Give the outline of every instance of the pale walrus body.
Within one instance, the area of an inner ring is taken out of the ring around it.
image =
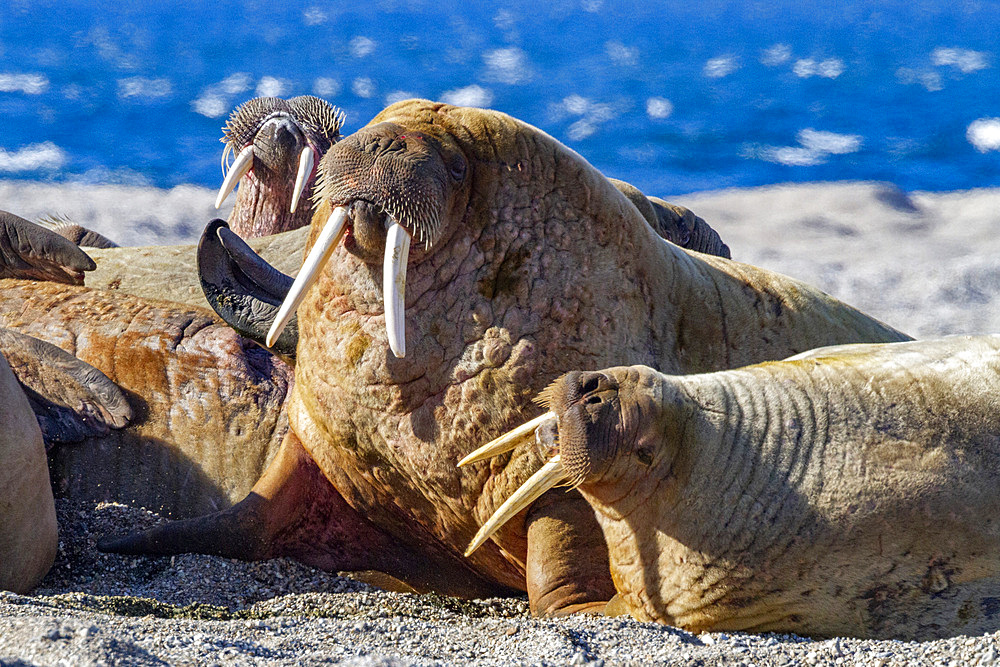
[[[338,142],[320,166],[320,200],[312,231],[313,241],[334,222],[344,224],[344,248],[336,247],[300,307],[295,389],[287,410],[293,432],[285,444],[302,447],[349,504],[448,577],[430,585],[465,596],[526,588],[536,614],[599,606],[613,594],[603,537],[588,505],[578,494],[552,494],[540,500],[525,517],[468,560],[461,553],[479,525],[539,464],[535,453],[522,453],[491,465],[455,470],[454,463],[477,444],[536,414],[531,397],[567,369],[642,362],[672,372],[708,371],[783,357],[828,343],[905,340],[902,334],[802,283],[753,267],[685,251],[663,240],[630,202],[583,159],[542,132],[501,113],[416,100],[389,106],[366,128]],[[238,509],[164,534],[160,531],[106,545],[120,550],[168,553],[201,548],[247,522]],[[269,515],[276,525],[297,525],[317,507],[282,507]],[[296,478],[265,473],[270,495],[298,487]],[[267,530],[257,532],[278,553],[287,539]],[[404,252],[402,245],[411,235],[421,243]]]
[[[55,509],[50,485],[42,436],[30,405],[4,357],[0,355],[0,476],[0,589],[23,593],[33,588],[49,569],[55,557],[58,543]]]
[[[595,510],[609,546],[612,575],[625,607],[635,618],[669,623],[694,632],[736,630],[919,640],[996,631],[1000,624],[1000,335],[881,345],[842,346],[822,349],[785,361],[702,375],[667,376],[645,367],[619,367],[596,372],[572,372],[556,381],[540,397],[553,413],[537,427],[539,446],[558,460],[544,485],[574,483]]]

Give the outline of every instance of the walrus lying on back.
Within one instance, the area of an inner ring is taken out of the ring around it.
[[[656,620],[696,632],[730,630],[793,632],[804,635],[928,639],[1000,629],[1000,386],[1000,335],[880,345],[855,345],[824,348],[783,361],[702,375],[668,376],[639,365],[565,374],[538,397],[550,410],[534,429],[500,446],[486,446],[467,460],[486,458],[534,436],[549,462],[515,493],[473,542],[473,549],[504,519],[551,485],[574,485],[594,508],[608,544],[613,581],[628,611],[639,620]]]

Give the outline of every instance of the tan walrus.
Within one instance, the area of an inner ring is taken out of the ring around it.
[[[579,494],[550,493],[468,560],[461,554],[483,520],[540,465],[532,451],[456,471],[453,464],[473,447],[537,413],[530,399],[547,384],[571,368],[643,363],[671,372],[707,371],[783,357],[822,345],[843,342],[904,340],[906,336],[805,284],[758,268],[683,250],[663,240],[629,200],[582,158],[541,131],[498,112],[412,100],[387,107],[369,126],[337,143],[321,162],[319,211],[313,221],[311,255],[296,281],[317,281],[301,303],[295,386],[287,409],[292,430],[282,447],[302,448],[346,501],[394,540],[420,556],[424,571],[448,573],[427,585],[464,596],[526,588],[536,614],[599,607],[614,594],[603,537],[589,507]],[[316,543],[318,506],[283,502],[303,486],[293,473],[271,468],[246,503],[202,520],[104,544],[115,550],[164,553],[225,548],[233,531],[280,554],[291,541]],[[338,544],[328,543],[329,562],[336,563]]]
[[[30,405],[6,360],[0,355],[0,443],[0,589],[23,593],[33,588],[49,569],[55,558],[58,542],[55,508],[50,484],[42,435]]]
[[[594,509],[609,546],[611,573],[626,609],[637,619],[660,621],[692,631],[793,632],[802,635],[920,640],[996,631],[1000,622],[1000,334],[883,345],[826,347],[788,360],[701,375],[669,376],[640,365],[566,374],[541,393],[540,401],[550,411],[533,427],[467,457],[479,461],[535,437],[548,462],[483,529],[470,548],[547,488],[564,484],[577,488]]]

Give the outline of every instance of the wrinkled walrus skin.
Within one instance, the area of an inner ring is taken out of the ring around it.
[[[50,342],[104,372],[128,397],[133,418],[127,427],[87,438],[73,444],[57,444],[50,450],[53,484],[58,495],[130,503],[173,516],[191,516],[226,507],[245,496],[276,451],[287,427],[282,411],[293,372],[273,356],[219,323],[209,310],[48,282],[0,279],[0,325]]]
[[[454,464],[475,446],[538,413],[530,399],[549,382],[572,368],[641,363],[674,373],[708,371],[784,357],[825,344],[904,340],[906,336],[804,284],[758,268],[683,250],[663,240],[624,195],[583,159],[541,131],[501,113],[414,100],[391,105],[362,130],[337,142],[320,164],[318,209],[310,235],[313,244],[334,207],[348,206],[346,235],[298,309],[299,325],[295,386],[287,409],[294,436],[344,499],[381,529],[453,576],[446,592],[472,595],[526,588],[535,614],[599,607],[613,594],[603,537],[589,506],[578,494],[550,493],[468,560],[461,554],[482,521],[540,465],[537,454],[529,451],[457,471]],[[382,283],[388,211],[413,239],[405,281],[405,357],[399,358],[388,349]],[[179,552],[189,548],[182,530],[163,541],[157,531],[110,546],[131,551]],[[272,488],[295,488],[296,479],[265,475]],[[199,526],[226,532],[233,514]],[[261,536],[281,551],[274,537]]]
[[[881,345],[840,346],[820,349],[789,360],[702,375],[667,376],[640,365],[566,374],[542,394],[555,417],[537,428],[539,447],[561,457],[560,472],[592,504],[609,546],[612,576],[627,610],[639,620],[664,622],[692,631],[769,631],[805,635],[920,640],[996,631],[1000,626],[1000,356],[1000,335]]]
[[[33,588],[52,566],[58,546],[57,522],[41,432],[30,405],[4,357],[0,355],[0,463],[0,576],[0,589],[23,593]]]

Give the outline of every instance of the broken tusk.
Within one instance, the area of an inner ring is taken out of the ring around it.
[[[561,464],[561,455],[556,455],[536,472],[507,499],[482,526],[468,546],[464,555],[469,556],[511,518],[534,501],[545,492],[566,479],[566,474]]]
[[[241,178],[249,171],[253,164],[254,154],[253,145],[248,145],[238,155],[224,180],[216,199],[214,208],[219,209],[224,201],[233,190]]]
[[[389,218],[383,266],[383,296],[387,335],[390,349],[397,358],[405,357],[405,289],[408,254],[411,238],[408,232],[395,220]]]
[[[266,346],[272,347],[298,307],[308,290],[317,280],[323,268],[343,236],[346,228],[347,211],[346,207],[337,207],[327,221],[287,294],[266,337]]]
[[[315,162],[313,149],[308,145],[300,155],[299,164],[290,210],[291,213],[295,213],[299,200],[305,189],[309,177],[312,173],[313,167]]]
[[[493,457],[516,448],[524,440],[533,434],[536,428],[549,419],[555,419],[556,416],[554,412],[549,411],[513,429],[467,455],[456,465],[460,467]]]

